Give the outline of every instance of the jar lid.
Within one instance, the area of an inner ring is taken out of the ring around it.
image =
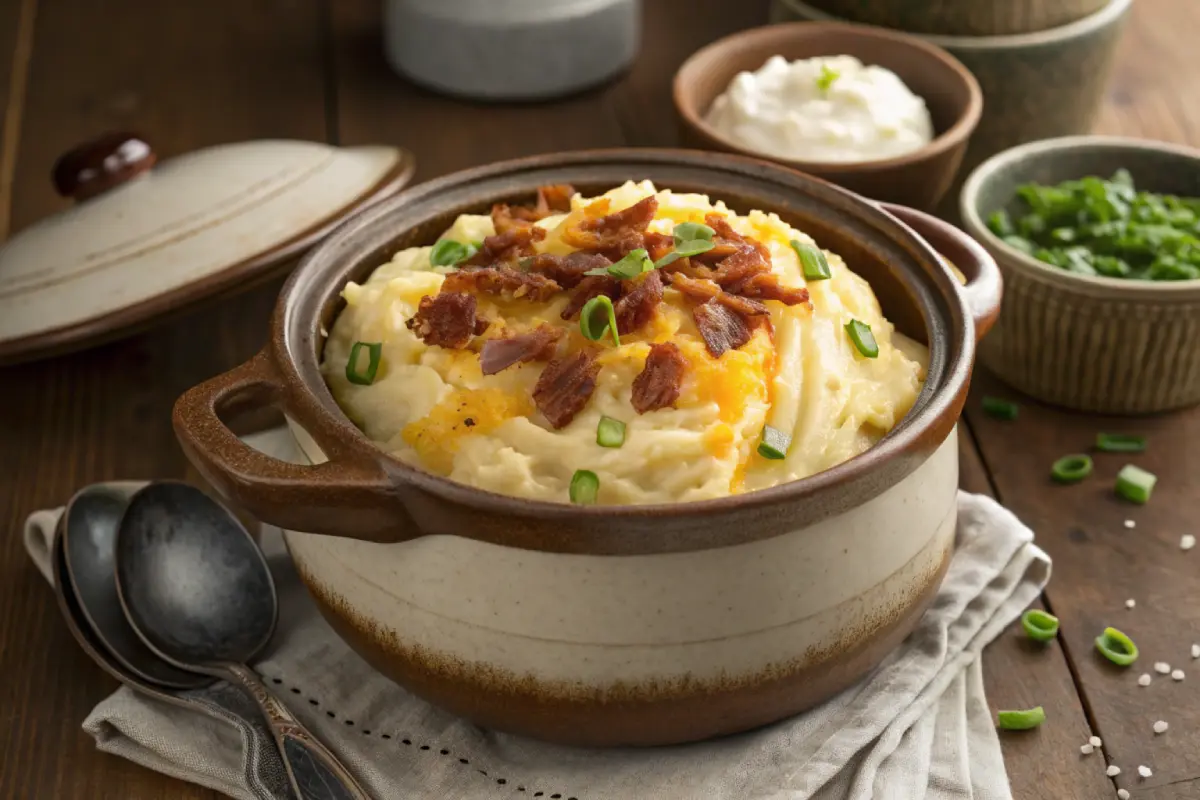
[[[124,132],[105,134],[66,153],[54,166],[53,181],[59,193],[76,201],[74,207],[29,226],[0,247],[0,365],[78,349],[129,334],[199,301],[215,295],[237,291],[273,274],[352,213],[399,191],[413,175],[414,159],[406,150],[386,146],[338,147],[307,141],[261,140],[209,147],[157,163],[155,152],[143,137]]]

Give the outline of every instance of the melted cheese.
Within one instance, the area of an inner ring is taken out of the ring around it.
[[[346,303],[326,344],[322,369],[336,400],[368,437],[396,456],[451,479],[508,495],[565,502],[574,470],[591,469],[600,477],[600,503],[642,503],[698,500],[766,487],[813,474],[863,452],[895,425],[915,401],[923,376],[923,350],[893,333],[868,285],[833,253],[827,253],[833,278],[808,284],[813,308],[769,302],[775,337],[760,329],[748,344],[715,360],[707,351],[691,317],[692,302],[669,287],[652,321],[614,347],[610,338],[586,344],[575,323],[561,320],[566,293],[542,303],[477,294],[479,314],[492,322],[482,338],[510,335],[546,323],[568,327],[567,347],[600,346],[598,387],[583,410],[563,429],[554,431],[535,408],[531,393],[544,364],[519,364],[490,377],[481,375],[476,348],[456,351],[426,345],[405,326],[424,295],[437,293],[447,270],[429,266],[430,246],[401,251],[362,284],[348,284],[343,293]],[[652,184],[630,182],[597,199],[573,197],[572,211],[537,223],[548,231],[538,250],[562,254],[572,251],[561,233],[578,215],[616,212],[656,193],[660,205],[649,230],[668,234],[681,222],[703,222],[707,212],[724,213],[735,230],[766,244],[782,283],[806,286],[790,241],[814,242],[773,215],[754,211],[742,217],[701,195],[657,191]],[[631,405],[631,385],[643,367],[651,342],[676,342],[688,363],[677,406],[638,415]],[[345,376],[346,360],[355,341],[382,342],[382,364],[370,386],[353,385]],[[755,452],[765,423],[793,434],[785,460],[766,460]],[[476,242],[494,232],[489,216],[462,215],[443,238]],[[843,327],[851,318],[870,324],[881,353],[875,360],[859,356]],[[602,415],[626,422],[626,441],[621,448],[598,447],[595,430]]]

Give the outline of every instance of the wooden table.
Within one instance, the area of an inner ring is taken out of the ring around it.
[[[608,87],[550,105],[481,107],[420,92],[389,73],[379,51],[379,0],[208,0],[202,3],[137,0],[2,0],[0,9],[0,84],[0,238],[66,206],[52,191],[47,172],[58,154],[88,135],[110,127],[142,130],[165,156],[216,143],[264,137],[403,144],[419,155],[419,180],[502,158],[575,148],[676,143],[668,80],[685,56],[714,37],[766,21],[762,2],[646,0],[645,46],[633,71]],[[1200,798],[1200,665],[1187,651],[1200,637],[1200,552],[1180,552],[1179,535],[1196,530],[1200,458],[1200,411],[1137,421],[1091,419],[1024,402],[1018,422],[998,422],[977,413],[981,394],[1013,394],[987,375],[979,375],[967,416],[962,455],[964,488],[995,495],[1033,528],[1056,566],[1044,603],[1063,620],[1060,640],[1042,649],[1009,631],[986,651],[988,697],[994,708],[1045,705],[1050,720],[1037,732],[1003,737],[1015,797],[1092,800],[1116,796],[1105,761],[1124,769],[1115,782],[1142,798]],[[23,553],[18,532],[28,512],[61,503],[85,483],[112,478],[193,477],[171,433],[168,409],[182,390],[247,358],[260,346],[278,281],[233,301],[189,315],[136,338],[69,357],[0,370],[0,521],[7,532],[0,555],[0,797],[21,800],[212,798],[216,795],[97,752],[79,723],[115,685],[85,658],[60,622],[53,597]],[[1200,9],[1194,0],[1139,0],[1124,38],[1100,127],[1107,132],[1200,144],[1200,103],[1185,104],[1200,77]],[[1096,480],[1069,489],[1050,485],[1047,466],[1059,455],[1085,449],[1097,430],[1145,432],[1151,449],[1138,461],[1161,476],[1152,505],[1123,506],[1108,489],[1122,458],[1098,458]],[[1118,625],[1139,643],[1144,657],[1134,670],[1118,671],[1095,656],[1091,639],[1107,624]],[[1152,687],[1138,688],[1135,677],[1160,659],[1192,672],[1183,684],[1157,676]],[[1104,753],[1082,758],[1079,747],[1093,731],[1104,738]],[[1170,732],[1156,738],[1150,729],[1156,718],[1170,721]],[[1153,767],[1152,779],[1137,780],[1139,763]]]

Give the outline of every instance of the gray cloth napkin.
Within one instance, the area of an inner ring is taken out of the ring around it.
[[[704,743],[669,748],[601,750],[560,747],[479,728],[427,704],[378,675],[334,634],[317,612],[294,573],[277,529],[263,528],[262,544],[272,563],[281,596],[280,628],[266,655],[254,666],[281,698],[342,759],[380,800],[455,798],[466,800],[537,797],[553,800],[630,800],[635,797],[668,800],[923,800],[1005,800],[1011,797],[999,744],[983,689],[980,652],[1037,597],[1050,575],[1050,560],[1033,542],[1033,533],[988,497],[960,493],[957,550],[938,596],[911,636],[872,675],[814,710],[756,731]],[[101,750],[244,800],[284,799],[278,756],[251,703],[223,684],[187,694],[201,706],[194,712],[121,688],[96,707],[82,725]],[[49,547],[59,510],[35,512],[26,523],[25,544],[38,567],[50,580]],[[274,430],[246,438],[257,449],[287,460],[302,460],[286,430]]]

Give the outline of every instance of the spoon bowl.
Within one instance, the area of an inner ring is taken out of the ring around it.
[[[276,589],[264,555],[246,530],[230,512],[199,490],[185,483],[157,481],[132,496],[122,522],[117,547],[117,581],[128,618],[147,644],[169,661],[189,669],[211,670],[214,664],[247,662],[265,647],[275,629],[278,613]]]
[[[212,676],[183,669],[165,661],[147,647],[126,618],[119,599],[114,567],[114,551],[119,524],[136,485],[121,483],[90,485],[76,493],[68,503],[59,524],[59,533],[55,547],[61,554],[61,571],[57,577],[65,616],[80,644],[107,670],[125,682],[128,675],[139,684],[149,684],[169,689],[197,688],[213,683]]]

